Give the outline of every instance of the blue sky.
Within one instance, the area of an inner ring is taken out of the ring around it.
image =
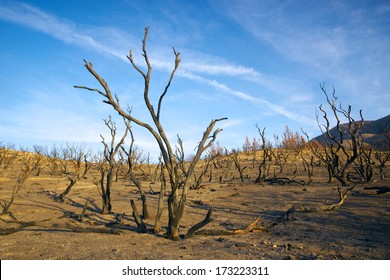
[[[315,120],[316,108],[326,101],[318,85],[323,82],[330,90],[333,85],[343,105],[351,105],[355,114],[362,108],[365,119],[376,119],[390,114],[390,1],[273,1],[249,0],[225,1],[221,0],[199,1],[102,1],[90,0],[44,1],[0,1],[0,141],[26,146],[71,142],[85,142],[96,150],[100,148],[100,134],[110,134],[102,120],[112,115],[120,127],[121,121],[112,108],[102,102],[102,97],[97,94],[73,88],[74,85],[100,87],[83,66],[83,59],[90,61],[123,103],[131,106],[133,115],[144,121],[151,122],[142,100],[143,79],[131,66],[126,57],[131,47],[138,64],[143,67],[141,44],[145,27],[150,26],[148,49],[153,70],[150,97],[155,106],[174,66],[173,45],[181,54],[182,62],[163,106],[161,120],[170,139],[174,142],[178,133],[184,141],[187,154],[191,153],[211,119],[228,117],[227,121],[218,123],[223,130],[217,138],[221,145],[229,148],[242,146],[246,136],[258,137],[256,126],[266,127],[266,137],[272,140],[275,133],[281,135],[287,124],[293,131],[306,130],[313,137],[320,133]],[[145,129],[134,127],[136,142],[143,150],[156,154],[157,147]]]

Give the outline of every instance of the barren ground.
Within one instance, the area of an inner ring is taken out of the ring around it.
[[[192,238],[177,242],[173,242],[157,234],[140,234],[136,228],[129,202],[131,198],[135,199],[140,207],[140,200],[135,187],[124,181],[115,183],[112,196],[114,213],[124,213],[124,218],[120,224],[115,224],[115,214],[100,215],[101,200],[98,192],[91,178],[79,182],[72,190],[63,203],[53,201],[53,195],[63,191],[68,183],[66,177],[43,175],[38,177],[31,176],[19,192],[11,209],[12,214],[20,221],[27,222],[36,221],[37,225],[28,227],[16,232],[10,233],[9,229],[17,227],[9,216],[3,214],[0,218],[1,241],[0,259],[141,259],[390,259],[390,192],[378,196],[375,190],[364,190],[365,184],[358,185],[340,208],[331,212],[317,213],[297,213],[293,221],[279,223],[268,232],[255,232],[239,235],[227,235],[228,230],[245,228],[260,215],[260,226],[274,222],[294,204],[305,204],[311,206],[337,202],[338,194],[335,187],[326,183],[314,183],[310,185],[258,185],[250,183],[242,183],[205,184],[201,189],[190,191],[182,229],[183,234],[191,226],[203,219],[209,207],[213,206],[213,221],[202,229]],[[7,200],[11,197],[11,192],[15,179],[5,177],[0,179],[0,198]],[[153,216],[158,196],[148,194],[149,211]],[[86,200],[90,201],[83,222],[77,222],[74,216],[81,213]],[[389,186],[389,180],[373,183],[371,186]],[[101,230],[109,232],[111,228],[115,233],[99,233],[90,231]],[[154,220],[145,220],[152,227]],[[163,225],[166,224],[166,217],[162,217]],[[158,185],[152,185],[153,189],[158,190]],[[144,182],[145,187],[149,190],[148,183]]]

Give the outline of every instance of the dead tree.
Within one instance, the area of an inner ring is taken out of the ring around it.
[[[385,175],[384,172],[386,164],[390,159],[390,152],[388,151],[381,151],[375,150],[374,153],[375,158],[377,161],[378,162],[374,163],[378,168],[379,169],[380,179],[383,180],[385,179]]]
[[[310,157],[310,161],[306,159],[306,158],[303,152],[305,150],[302,150],[301,154],[302,162],[304,169],[307,173],[308,177],[309,180],[308,180],[307,184],[311,184],[312,183],[312,179],[314,172],[314,157],[312,154]]]
[[[359,147],[359,156],[356,161],[355,168],[356,171],[359,176],[361,181],[370,182],[372,182],[374,173],[373,166],[374,168],[374,159],[372,155],[373,154],[373,150],[370,146],[370,148],[365,148],[364,146],[360,146],[362,147]]]
[[[36,171],[35,176],[40,176],[41,172],[44,168],[46,159],[44,155],[45,155],[45,147],[36,145],[34,145],[33,148],[33,165],[32,169]]]
[[[317,141],[315,140],[310,141],[310,139],[307,133],[303,131],[303,132],[307,138],[308,142],[308,146],[313,155],[318,159],[318,166],[324,165],[326,168],[328,176],[328,183],[332,183],[334,176],[333,178],[332,166],[327,164],[327,163],[331,161],[330,155],[326,152],[326,148]]]
[[[203,165],[200,171],[200,173],[198,176],[195,171],[194,174],[194,183],[191,189],[198,189],[200,188],[203,181],[204,174],[205,175],[208,171],[210,166],[214,161],[218,156],[219,158],[219,153],[215,154],[209,152],[207,156],[205,157],[203,161]],[[212,174],[210,171],[210,177],[209,179],[211,182],[212,178]]]
[[[385,131],[385,136],[387,140],[387,149],[386,151],[378,150],[378,149],[374,151],[374,156],[377,161],[377,162],[374,163],[376,167],[378,167],[380,175],[380,179],[383,180],[385,179],[385,175],[384,172],[386,164],[390,159],[390,131],[387,127]]]
[[[17,154],[13,145],[7,144],[9,145],[3,145],[1,142],[0,145],[0,175],[1,177],[4,176],[4,172],[10,167],[17,157]]]
[[[258,175],[255,181],[255,183],[257,183],[261,184],[265,181],[267,174],[267,160],[270,160],[271,153],[269,147],[267,146],[267,142],[265,136],[265,127],[261,130],[257,124],[256,126],[260,135],[261,142],[261,146],[262,154],[260,160],[260,164],[258,170]]]
[[[348,186],[348,176],[351,167],[355,161],[360,155],[359,147],[362,147],[362,139],[359,134],[360,129],[364,126],[364,120],[360,109],[360,120],[355,120],[351,114],[351,105],[346,109],[342,108],[341,103],[338,107],[334,87],[333,90],[332,97],[329,97],[323,83],[320,87],[326,98],[327,102],[336,121],[336,125],[334,129],[331,129],[330,123],[330,119],[327,112],[321,104],[319,108],[322,113],[325,124],[320,124],[318,113],[317,118],[318,125],[323,135],[323,138],[325,143],[320,151],[313,148],[313,147],[309,140],[307,133],[304,132],[308,140],[309,146],[314,154],[325,164],[330,175],[336,179],[344,186]],[[347,122],[344,126],[341,122],[340,117],[344,117]],[[349,134],[350,140],[346,142],[347,136],[346,134]]]
[[[153,121],[154,126],[142,121],[131,114],[130,110],[125,110],[121,107],[118,96],[113,96],[109,87],[105,80],[93,69],[92,63],[88,62],[84,60],[86,69],[92,74],[104,90],[82,86],[75,86],[78,88],[96,92],[104,97],[104,102],[110,105],[123,117],[129,121],[147,129],[155,139],[161,152],[165,169],[168,175],[168,179],[170,186],[170,192],[168,200],[168,215],[169,216],[167,237],[173,240],[179,240],[179,229],[184,212],[188,191],[190,186],[189,179],[193,174],[196,164],[205,150],[211,146],[221,129],[217,129],[213,132],[214,127],[216,123],[227,118],[212,120],[204,133],[202,138],[198,146],[194,157],[187,170],[187,178],[183,181],[180,180],[179,169],[175,155],[170,142],[160,121],[162,102],[167,93],[181,60],[180,53],[173,48],[173,52],[175,57],[175,64],[167,84],[159,98],[157,105],[157,111],[150,101],[149,94],[150,83],[152,68],[146,48],[147,38],[150,29],[146,27],[142,44],[142,54],[147,68],[146,72],[136,65],[133,58],[132,50],[131,49],[128,58],[135,70],[139,72],[144,80],[144,89],[143,96],[145,104]]]
[[[21,165],[20,170],[16,178],[15,184],[13,185],[11,197],[9,201],[7,201],[3,199],[0,200],[0,204],[2,208],[2,214],[7,214],[12,216],[10,209],[20,189],[23,185],[30,175],[32,170],[31,163],[30,155],[27,153],[23,152],[15,153],[18,154],[21,159]]]
[[[49,173],[52,175],[57,175],[59,174],[60,164],[63,157],[61,155],[62,146],[58,146],[55,144],[54,143],[50,150],[48,148],[45,152],[47,153],[45,155],[48,162],[47,167],[48,165],[49,171]]]
[[[232,149],[231,156],[233,159],[233,161],[237,170],[239,173],[239,175],[241,183],[244,183],[244,170],[248,167],[246,166],[242,166],[242,165],[239,158],[239,153],[236,149]]]
[[[91,151],[87,151],[84,145],[71,144],[67,143],[65,148],[67,151],[65,154],[67,155],[65,161],[62,165],[67,167],[62,171],[68,175],[69,184],[65,190],[58,196],[56,200],[62,202],[64,201],[64,197],[69,193],[74,185],[81,179],[85,177],[91,166],[91,165],[88,161],[89,156],[91,155]],[[71,166],[70,171],[68,171],[68,164]]]
[[[271,159],[272,157],[275,161],[275,166],[279,167],[278,175],[282,174],[284,170],[284,168],[288,160],[289,155],[289,151],[280,147],[278,148],[270,149]],[[274,168],[273,173],[274,178],[276,178],[276,168]]]
[[[214,157],[214,159],[212,162],[213,167],[214,168],[210,170],[209,181],[210,182],[211,182],[213,177],[213,169],[217,172],[217,177],[219,174],[218,180],[219,178],[219,183],[223,183],[225,177],[231,163],[228,156],[228,152],[226,148],[227,147],[221,147],[218,141],[210,147],[209,152],[209,156]]]
[[[147,200],[146,195],[141,182],[136,176],[134,171],[137,159],[136,150],[134,144],[135,140],[134,135],[131,129],[130,122],[125,120],[125,123],[127,128],[130,133],[131,138],[129,147],[127,150],[122,143],[121,148],[121,149],[126,156],[127,157],[128,169],[128,173],[130,177],[130,180],[134,183],[138,190],[140,194],[142,202],[142,217],[147,220],[150,216],[148,212],[147,205]]]
[[[251,151],[250,151],[252,155],[252,166],[253,170],[255,168],[257,153],[260,149],[260,145],[259,140],[255,137],[254,136],[253,141],[251,147]]]
[[[116,124],[112,120],[110,115],[109,120],[104,120],[105,124],[110,130],[111,137],[111,141],[107,144],[104,136],[100,135],[102,139],[101,143],[103,144],[104,148],[102,161],[100,167],[100,173],[101,175],[100,180],[94,183],[98,186],[98,189],[102,199],[102,214],[106,214],[111,213],[112,208],[111,199],[111,192],[113,180],[115,174],[116,162],[116,156],[121,146],[124,142],[126,137],[129,130],[127,126],[126,126],[124,134],[117,144],[116,142],[115,144],[117,131]]]

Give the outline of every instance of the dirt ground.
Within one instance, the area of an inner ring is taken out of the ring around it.
[[[26,227],[19,231],[11,232],[20,225],[13,223],[10,216],[2,214],[0,222],[0,259],[5,260],[23,259],[53,260],[108,259],[134,260],[139,259],[227,259],[244,259],[248,260],[265,259],[275,260],[284,259],[390,259],[390,193],[378,195],[375,190],[364,190],[365,184],[358,185],[340,208],[333,211],[320,213],[296,213],[294,221],[280,222],[267,232],[253,232],[237,235],[227,234],[234,229],[244,229],[260,215],[260,225],[268,225],[278,220],[293,204],[303,204],[314,207],[323,204],[338,202],[338,193],[336,187],[325,183],[316,183],[309,185],[279,185],[242,183],[205,184],[201,189],[190,191],[182,228],[184,234],[190,227],[204,218],[209,208],[213,206],[213,221],[200,230],[194,237],[176,242],[171,241],[158,234],[146,233],[139,233],[133,218],[129,200],[135,199],[140,208],[141,203],[135,187],[124,181],[115,183],[112,194],[113,212],[124,214],[120,223],[116,223],[118,214],[100,215],[101,200],[98,192],[91,179],[82,181],[76,184],[63,203],[54,201],[53,196],[63,191],[68,183],[66,177],[40,176],[31,176],[19,192],[10,210],[15,218],[24,222],[37,222],[34,226]],[[11,192],[15,179],[0,178],[0,198],[7,200],[11,197]],[[154,216],[158,195],[148,194],[149,212]],[[83,221],[76,221],[87,199],[89,203]],[[389,186],[389,180],[371,184],[371,186]],[[152,228],[154,219],[144,221]],[[167,217],[163,216],[162,225],[166,224]],[[152,185],[153,189],[158,189],[157,185]]]

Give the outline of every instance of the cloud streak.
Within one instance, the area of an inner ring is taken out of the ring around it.
[[[211,57],[207,55],[190,51],[189,59],[183,62],[178,76],[202,83],[230,94],[244,101],[259,105],[264,105],[276,113],[286,117],[292,120],[301,122],[305,124],[313,124],[308,118],[297,113],[289,111],[279,105],[274,104],[262,98],[254,97],[246,93],[232,89],[226,85],[213,79],[207,79],[200,75],[227,76],[251,81],[264,86],[272,90],[277,91],[284,90],[286,86],[280,86],[286,82],[282,82],[276,78],[272,77],[266,77],[254,69],[228,62],[220,58]],[[89,30],[89,33],[82,29],[72,22],[52,15],[44,12],[32,6],[21,3],[16,3],[11,6],[5,6],[0,7],[0,19],[25,26],[49,35],[64,42],[84,47],[91,48],[98,52],[116,57],[126,61],[124,47],[110,48],[101,43],[92,36],[93,31]],[[160,58],[167,56],[151,54],[157,59],[153,59],[153,66],[158,69],[166,71],[171,71],[174,63]],[[107,28],[111,35],[113,31],[117,31],[120,35],[124,35],[123,31]],[[105,38],[104,29],[100,28],[100,36]],[[141,56],[138,56],[137,61],[141,61]],[[107,31],[107,36],[110,36]]]
[[[388,18],[390,14],[389,5],[384,3],[365,1],[351,2],[329,1],[321,4],[322,8],[318,7],[318,1],[305,2],[299,1],[276,2],[248,0],[243,6],[242,1],[234,1],[227,5],[222,5],[223,13],[234,20],[261,42],[265,42],[271,46],[286,59],[310,67],[311,72],[330,78],[340,84],[347,80],[350,86],[353,79],[358,86],[353,88],[364,87],[363,82],[375,87],[381,83],[389,85],[388,80],[383,73],[389,73],[390,56],[388,50],[390,43],[388,24]]]
[[[96,40],[93,36],[85,31],[83,31],[72,22],[49,14],[27,4],[17,2],[12,6],[0,6],[0,19],[22,25],[44,33],[49,35],[64,42],[85,47],[91,48],[98,52],[111,55],[126,61],[128,61],[125,56],[127,52],[126,50],[127,46],[118,47],[118,49],[110,48]],[[212,75],[221,75],[241,77],[246,77],[253,80],[259,80],[262,75],[252,68],[245,67],[241,65],[232,64],[225,61],[217,62],[215,58],[208,57],[204,54],[197,53],[193,58],[186,62],[182,63],[182,67],[187,71]],[[170,71],[174,63],[168,60],[161,59],[159,55],[152,54],[155,58],[153,61],[154,66],[161,69]],[[119,34],[115,37],[126,36],[130,37],[130,35],[114,28],[96,28],[100,34],[105,34],[101,37],[111,37],[113,32],[117,32]],[[89,33],[95,33],[90,28]],[[138,56],[137,59],[140,60],[142,56]],[[201,64],[196,61],[202,60]],[[115,40],[105,40],[110,42]]]
[[[340,61],[347,55],[349,51],[346,45],[346,32],[343,26],[339,26],[326,22],[319,24],[316,23],[330,15],[326,13],[335,13],[335,8],[329,11],[315,7],[317,3],[287,2],[282,3],[278,2],[260,1],[246,1],[246,5],[242,5],[242,1],[233,1],[233,4],[225,6],[225,13],[241,25],[255,37],[269,44],[285,57],[291,60],[310,65],[323,69],[326,66],[332,65]]]
[[[307,125],[316,126],[316,122],[309,118],[300,114],[293,112],[289,111],[283,107],[272,103],[262,98],[252,96],[248,94],[241,91],[234,90],[226,85],[215,80],[205,78],[199,75],[184,71],[179,71],[179,75],[198,82],[209,85],[218,90],[225,92],[238,98],[242,100],[247,101],[253,104],[260,105],[264,105],[271,109],[271,110],[292,120],[300,122]]]
[[[31,28],[49,35],[64,42],[85,47],[93,48],[96,51],[112,55],[121,59],[125,59],[121,53],[114,49],[109,48],[98,42],[91,36],[79,31],[75,24],[71,22],[54,16],[44,12],[32,6],[23,3],[13,2],[13,6],[8,6],[4,5],[0,6],[0,19],[11,22]]]

